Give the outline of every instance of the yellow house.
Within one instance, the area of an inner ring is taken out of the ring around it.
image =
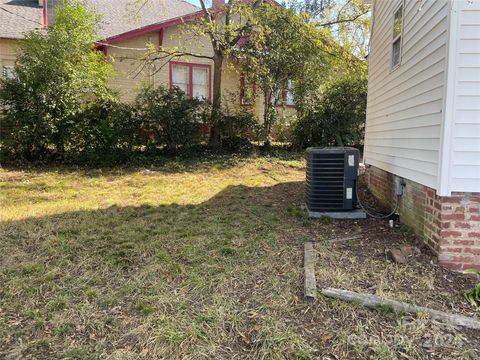
[[[191,96],[202,97],[210,100],[212,96],[213,70],[213,60],[206,58],[213,55],[212,45],[206,36],[193,36],[184,29],[188,22],[203,15],[200,8],[183,0],[152,0],[140,9],[133,8],[134,0],[86,0],[87,6],[102,15],[102,22],[98,30],[100,38],[97,44],[98,49],[104,51],[113,64],[117,75],[111,80],[112,88],[118,92],[120,97],[126,101],[133,101],[141,87],[146,84],[169,87],[178,86]],[[16,58],[17,42],[25,32],[46,27],[54,21],[54,9],[62,0],[0,0],[0,30],[0,66],[4,77],[12,76],[13,66]],[[263,96],[257,95],[255,102],[245,100],[246,89],[243,77],[231,62],[224,65],[222,80],[222,95],[227,106],[235,110],[245,109],[251,111],[262,121],[264,102]],[[146,61],[148,50],[152,48],[177,49],[196,56],[171,57],[152,61]],[[294,113],[293,99],[287,90],[280,111],[281,115],[289,116]],[[213,0],[215,7],[224,3],[220,0]]]

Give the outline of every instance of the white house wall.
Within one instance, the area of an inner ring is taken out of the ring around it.
[[[452,192],[480,192],[480,1],[454,0],[452,4],[452,13],[449,59],[448,85],[446,104],[444,139],[445,143],[443,155],[444,164],[440,183],[441,187],[441,195],[448,195]]]
[[[369,58],[369,80],[365,148],[365,162],[376,167],[435,189],[438,183],[439,161],[444,101],[448,26],[449,0],[424,1],[405,0],[404,11],[403,39],[401,64],[396,70],[391,70],[391,54],[394,12],[403,1],[377,0],[374,4],[374,21]]]

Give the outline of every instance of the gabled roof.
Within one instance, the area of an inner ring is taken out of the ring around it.
[[[144,34],[159,31],[163,29],[185,23],[200,18],[204,16],[204,11],[195,6],[196,11],[184,14],[171,18],[163,19],[145,26],[140,26],[136,28],[104,38],[103,40],[107,43],[113,43]],[[213,14],[224,11],[224,6],[221,5],[210,8],[210,12]],[[275,0],[262,0],[263,2],[267,2],[277,6],[282,6]],[[255,0],[241,0],[241,2],[248,3],[253,3]],[[220,2],[225,4],[224,0]]]
[[[180,17],[187,14],[198,11],[198,7],[183,0],[152,0],[140,9],[133,8],[134,1],[130,0],[86,0],[87,5],[102,15],[102,22],[98,32],[102,39],[110,37],[171,19]],[[0,0],[0,38],[12,38],[17,39],[23,37],[23,33],[29,31],[41,28],[43,10],[41,6],[38,6],[38,0]]]
[[[0,0],[0,38],[9,38],[18,39],[23,37],[22,34],[29,31],[42,28],[42,8],[38,4],[38,0]]]
[[[87,0],[88,5],[95,9],[103,15],[102,22],[102,28],[98,31],[101,38],[107,38],[139,28],[194,12],[199,11],[198,7],[183,0],[151,0],[136,13],[135,12],[139,8],[132,5],[135,2],[131,0]]]

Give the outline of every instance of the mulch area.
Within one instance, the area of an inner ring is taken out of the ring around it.
[[[317,252],[316,277],[318,289],[332,287],[371,294],[451,313],[474,317],[480,317],[463,296],[464,290],[473,288],[478,280],[474,277],[449,270],[438,265],[435,254],[396,220],[392,229],[388,219],[343,220],[307,219],[299,217],[296,237],[305,241],[314,241]],[[399,358],[422,359],[475,359],[480,355],[475,349],[480,348],[480,335],[478,331],[449,326],[418,315],[401,315],[387,314],[320,296],[316,303],[309,308],[301,319],[307,336],[320,343],[323,350],[317,359],[322,359],[326,356],[332,359],[374,359]],[[404,245],[411,246],[415,251],[405,264],[394,263],[387,255],[389,249],[398,248]],[[359,190],[360,197],[368,206],[384,213],[391,212],[381,206],[368,190],[363,185]],[[304,201],[298,193],[290,199],[301,207]],[[330,241],[357,236],[356,239],[334,242]],[[385,355],[380,355],[383,348],[387,349]]]

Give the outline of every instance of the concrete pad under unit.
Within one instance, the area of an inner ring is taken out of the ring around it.
[[[314,218],[319,218],[323,216],[329,217],[335,219],[366,219],[367,215],[365,211],[361,210],[342,211],[324,212],[317,212],[308,210],[308,213],[309,217]]]

